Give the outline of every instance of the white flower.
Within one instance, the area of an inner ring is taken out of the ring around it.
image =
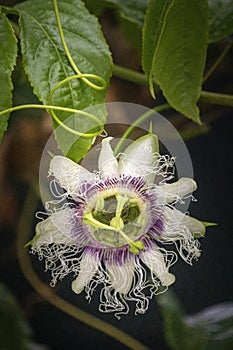
[[[174,159],[167,156],[159,156],[157,137],[151,133],[133,142],[118,159],[114,156],[110,143],[110,137],[103,140],[98,162],[99,172],[91,173],[78,164],[63,156],[56,156],[51,160],[50,171],[60,186],[66,190],[65,196],[69,201],[59,210],[54,212],[45,220],[37,224],[36,234],[31,243],[33,252],[37,252],[40,258],[45,258],[46,269],[51,269],[52,285],[69,273],[73,273],[76,277],[72,283],[72,290],[78,294],[85,290],[89,300],[98,283],[102,285],[99,309],[104,312],[115,312],[116,316],[129,310],[128,301],[133,301],[137,304],[135,313],[143,313],[147,310],[150,298],[155,294],[164,290],[175,281],[175,276],[169,272],[169,268],[177,259],[177,253],[165,249],[167,244],[175,244],[182,258],[189,263],[200,256],[199,243],[195,238],[195,234],[199,236],[205,235],[205,227],[201,222],[175,209],[174,204],[191,194],[196,188],[196,183],[192,179],[182,178],[171,184],[166,181],[172,178]]]

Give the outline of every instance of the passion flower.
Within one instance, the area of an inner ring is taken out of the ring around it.
[[[133,142],[119,157],[115,157],[110,142],[112,138],[108,137],[102,141],[98,162],[98,172],[90,172],[66,157],[56,156],[51,160],[50,171],[59,185],[65,190],[66,204],[59,210],[55,211],[46,219],[38,223],[36,227],[36,234],[31,243],[33,253],[38,253],[39,257],[45,259],[46,270],[51,270],[52,279],[51,286],[71,272],[75,277],[72,283],[72,290],[79,295],[84,289],[89,300],[98,284],[102,284],[99,309],[104,312],[113,312],[117,315],[128,312],[130,301],[135,303],[135,313],[144,313],[148,308],[149,300],[154,294],[166,290],[168,286],[175,282],[175,276],[169,272],[169,268],[177,259],[177,252],[166,250],[167,244],[174,244],[182,258],[189,263],[200,256],[199,243],[194,237],[204,235],[205,227],[201,222],[176,209],[175,204],[191,194],[197,187],[195,181],[189,178],[181,178],[172,184],[167,182],[171,180],[174,169],[174,158],[158,154],[158,141],[156,135],[148,134]]]

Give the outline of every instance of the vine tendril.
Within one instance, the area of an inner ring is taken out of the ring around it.
[[[53,0],[54,8],[58,29],[62,44],[69,62],[71,66],[76,74],[68,77],[63,80],[55,85],[55,86],[51,91],[48,98],[49,104],[53,104],[52,98],[56,90],[60,88],[64,84],[65,84],[74,79],[80,79],[86,84],[90,87],[96,90],[104,90],[106,87],[106,82],[104,79],[97,75],[89,73],[81,73],[79,69],[75,63],[71,55],[66,42],[62,26],[57,3],[57,0]],[[52,117],[59,125],[72,134],[84,137],[92,137],[96,136],[103,131],[103,126],[98,132],[92,133],[81,133],[69,127],[62,122],[58,117],[54,111],[56,109],[51,109],[50,113]],[[98,125],[100,124],[98,118],[91,114],[80,110],[73,109],[73,113],[74,112],[88,116],[92,119],[97,121]],[[93,84],[88,78],[94,79],[102,84],[101,85]]]
[[[58,8],[57,1],[58,0],[53,0],[55,13],[59,32],[62,43],[63,46],[67,57],[73,69],[77,74],[76,78],[79,78],[85,82],[86,84],[94,89],[99,90],[104,90],[106,87],[106,81],[102,78],[101,77],[94,74],[85,74],[81,73],[74,61],[70,53],[67,45],[62,27]],[[93,83],[89,80],[86,78],[92,78],[102,83],[102,85],[97,85]]]
[[[95,132],[91,133],[82,133],[69,127],[62,122],[61,121],[56,115],[55,112],[53,116],[53,117],[59,125],[60,125],[65,129],[71,133],[78,136],[87,137],[94,137],[100,134],[103,130],[103,126],[100,122],[96,116],[85,111],[81,110],[77,110],[72,108],[64,107],[49,105],[29,104],[25,104],[27,105],[21,105],[6,109],[5,110],[0,112],[0,116],[7,113],[11,113],[11,112],[20,110],[25,109],[38,109],[57,110],[68,112],[77,113],[84,115],[98,122],[99,130]]]

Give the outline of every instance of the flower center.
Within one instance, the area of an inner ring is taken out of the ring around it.
[[[118,195],[110,196],[106,198],[99,198],[98,204],[93,211],[93,217],[97,220],[107,225],[114,226],[114,218],[120,217],[123,222],[123,226],[128,223],[132,221],[138,217],[140,213],[137,203],[133,202],[134,201],[126,196]]]
[[[137,239],[140,237],[145,226],[146,219],[144,211],[145,203],[135,194],[128,194],[120,193],[116,189],[115,193],[99,192],[93,206],[88,208],[84,213],[83,218],[83,222],[87,225],[89,225],[89,229],[94,239],[99,242],[104,243],[112,247],[120,247],[127,244],[130,246],[130,251],[135,254],[138,254],[140,250],[144,248],[143,242]]]

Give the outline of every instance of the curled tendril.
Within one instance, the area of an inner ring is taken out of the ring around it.
[[[51,91],[49,97],[49,103],[53,104],[52,103],[52,98],[56,90],[60,88],[64,84],[65,84],[74,79],[80,79],[86,84],[90,87],[96,90],[104,90],[107,85],[105,80],[101,77],[97,75],[89,73],[81,73],[74,61],[71,55],[67,45],[61,23],[57,2],[56,0],[53,0],[56,19],[59,32],[62,43],[67,57],[71,66],[76,74],[68,77],[63,80],[57,84],[55,86]],[[100,128],[97,132],[93,133],[81,133],[69,127],[62,122],[57,116],[53,109],[51,109],[51,115],[56,122],[62,127],[69,132],[76,135],[84,137],[92,137],[96,136],[102,132],[103,128],[99,121],[97,117],[92,114],[79,110],[72,110],[74,112],[85,115],[94,120],[95,120]],[[90,79],[98,81],[100,85],[93,83]]]
[[[57,2],[56,0],[53,0],[54,7],[57,24],[61,40],[67,57],[71,66],[76,74],[68,77],[63,80],[55,85],[55,86],[51,91],[48,98],[49,104],[47,105],[40,105],[30,104],[17,106],[6,109],[0,112],[0,116],[4,114],[23,109],[45,109],[50,111],[51,116],[57,123],[59,125],[70,133],[82,137],[87,138],[94,137],[98,135],[103,132],[103,125],[96,116],[92,114],[85,111],[72,108],[63,107],[59,106],[54,106],[52,103],[53,96],[56,91],[63,85],[74,79],[80,79],[87,85],[95,90],[100,91],[106,89],[107,85],[106,81],[101,77],[97,75],[90,73],[81,73],[74,61],[71,55],[66,42],[63,31],[60,18]],[[83,133],[71,128],[62,122],[56,114],[55,110],[74,113],[83,115],[97,122],[98,129],[96,132],[88,133]],[[99,84],[92,82],[94,81],[98,82]]]
[[[78,113],[86,116],[98,122],[99,130],[95,132],[91,133],[82,133],[75,130],[69,127],[62,122],[61,121],[54,113],[53,117],[57,122],[60,125],[66,130],[75,135],[84,137],[88,138],[89,137],[94,137],[98,135],[103,131],[103,127],[97,117],[87,112],[82,110],[78,110],[70,108],[57,106],[49,105],[45,105],[29,104],[27,105],[22,105],[13,107],[0,112],[0,116],[4,114],[19,110],[26,109],[44,109],[52,111],[54,110],[58,110],[67,112]]]
[[[67,111],[84,115],[97,122],[99,129],[97,132],[93,133],[82,133],[69,127],[66,125],[59,119],[54,111],[54,110],[58,108],[52,108],[50,113],[53,119],[62,127],[69,132],[75,135],[85,137],[93,137],[98,135],[103,131],[103,127],[100,123],[99,119],[94,115],[85,111],[62,107],[61,108],[60,110]],[[49,97],[49,104],[53,105],[52,104],[52,98],[57,89],[58,89],[64,84],[74,79],[77,79],[85,77],[97,78],[102,80],[102,78],[93,74],[82,74],[80,73],[66,78],[57,84],[56,85],[51,91]]]

